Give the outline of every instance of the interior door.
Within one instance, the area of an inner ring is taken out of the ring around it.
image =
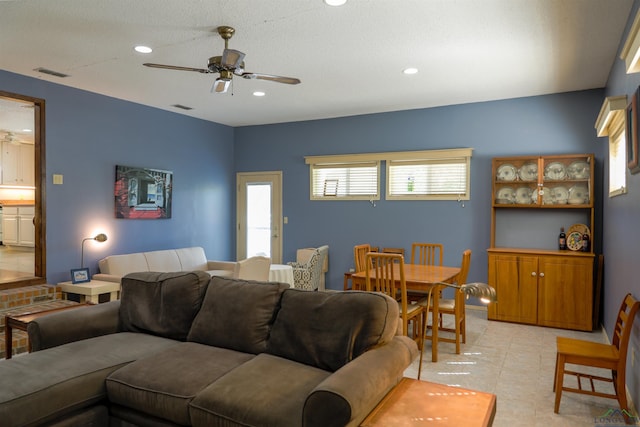
[[[270,257],[273,264],[282,263],[282,171],[266,172],[237,173],[237,259],[239,260],[258,255]]]

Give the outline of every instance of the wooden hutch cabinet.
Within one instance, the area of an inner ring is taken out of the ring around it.
[[[594,213],[593,198],[594,156],[590,154],[494,158],[492,164],[492,187],[491,246],[488,250],[488,282],[497,290],[498,302],[489,305],[488,319],[587,331],[592,330],[593,290],[593,236]],[[569,248],[565,250],[558,250],[558,237],[560,227],[564,227]],[[590,236],[586,250],[582,247],[584,234]]]

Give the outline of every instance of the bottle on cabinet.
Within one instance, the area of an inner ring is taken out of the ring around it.
[[[564,227],[561,227],[560,233],[558,237],[558,246],[559,250],[565,250],[567,249],[566,240],[566,235],[564,229]]]
[[[590,250],[590,239],[588,234],[586,233],[584,233],[582,237],[582,246],[581,250],[584,252],[589,252]]]

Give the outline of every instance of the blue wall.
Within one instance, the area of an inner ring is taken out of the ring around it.
[[[637,264],[640,252],[637,244],[640,240],[640,174],[631,175],[627,168],[627,194],[611,198],[603,197],[603,252],[605,256],[604,293],[604,325],[611,338],[616,316],[622,300],[627,293],[631,292],[636,298],[640,298],[640,283]],[[640,84],[640,73],[627,75],[624,69],[624,61],[617,59],[611,71],[606,89],[606,96],[627,95],[629,101]],[[636,319],[632,336],[631,347],[637,352],[635,369],[628,365],[627,370],[627,385],[634,400],[636,409],[640,408],[640,373],[637,365],[640,361],[640,318]],[[621,50],[632,23],[640,6],[640,0],[635,0],[618,52]],[[605,188],[608,188],[608,162],[605,168]],[[606,146],[608,138],[601,138],[601,144]]]
[[[235,128],[235,164],[237,172],[283,170],[283,215],[288,217],[289,223],[284,225],[283,260],[294,260],[296,248],[326,244],[330,246],[330,268],[327,285],[334,289],[342,289],[343,273],[353,266],[353,245],[363,243],[379,246],[405,247],[408,252],[413,241],[441,242],[445,245],[444,264],[460,265],[462,251],[468,247],[473,251],[469,281],[487,281],[487,249],[490,245],[491,177],[491,158],[498,156],[579,153],[596,153],[596,192],[601,188],[604,147],[595,135],[593,126],[604,97],[601,89],[537,97],[303,122]],[[309,167],[304,162],[303,156],[317,155],[452,148],[469,147],[474,148],[471,166],[471,199],[462,205],[454,201],[377,201],[375,209],[368,201],[309,201]],[[550,247],[555,247],[559,224],[547,230]]]
[[[0,71],[0,90],[46,99],[46,185],[45,190],[47,233],[47,279],[50,284],[69,280],[69,270],[80,266],[81,239],[95,234],[96,230],[107,232],[109,240],[103,245],[87,243],[85,247],[85,266],[91,267],[92,273],[97,272],[97,260],[109,254],[113,254],[191,246],[203,246],[210,259],[231,259],[235,257],[233,250],[235,205],[233,159],[233,128],[104,96],[6,72]],[[136,220],[114,219],[114,194],[115,168],[116,164],[171,170],[174,175],[172,219],[163,220]],[[52,174],[63,174],[64,185],[52,185]]]

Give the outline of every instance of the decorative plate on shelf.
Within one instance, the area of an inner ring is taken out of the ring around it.
[[[563,163],[557,162],[552,162],[545,166],[544,173],[544,178],[547,180],[562,180],[566,179],[566,169]]]
[[[510,187],[501,187],[496,193],[496,203],[501,204],[513,204],[516,198],[516,194],[514,189]]]
[[[568,233],[579,232],[581,235],[586,234],[590,237],[591,237],[590,230],[588,226],[584,224],[582,224],[578,223],[573,225],[568,229]]]
[[[549,188],[545,187],[540,187],[536,190],[532,191],[531,196],[532,201],[533,203],[537,203],[538,199],[538,195],[539,193],[542,197],[542,204],[544,205],[548,205],[553,204],[553,194],[551,190]]]
[[[522,165],[518,171],[518,175],[522,181],[537,181],[538,169],[537,163],[530,162]]]
[[[588,163],[584,161],[577,161],[570,164],[567,169],[567,174],[569,179],[585,179],[589,178],[590,174],[590,169]]]
[[[565,204],[568,202],[569,194],[568,190],[563,186],[557,186],[552,189],[552,193],[553,203],[556,204]]]
[[[582,248],[582,234],[578,232],[574,231],[574,232],[569,233],[566,240],[567,248],[573,251],[580,251]]]
[[[518,204],[531,204],[532,202],[532,189],[528,187],[520,187],[516,189],[515,198],[515,203]]]
[[[589,191],[587,186],[580,184],[572,186],[569,190],[569,194],[568,203],[571,204],[584,204],[589,203]]]
[[[503,164],[497,168],[497,174],[496,179],[499,181],[512,181],[516,180],[517,176],[517,170],[514,165],[508,164]]]

